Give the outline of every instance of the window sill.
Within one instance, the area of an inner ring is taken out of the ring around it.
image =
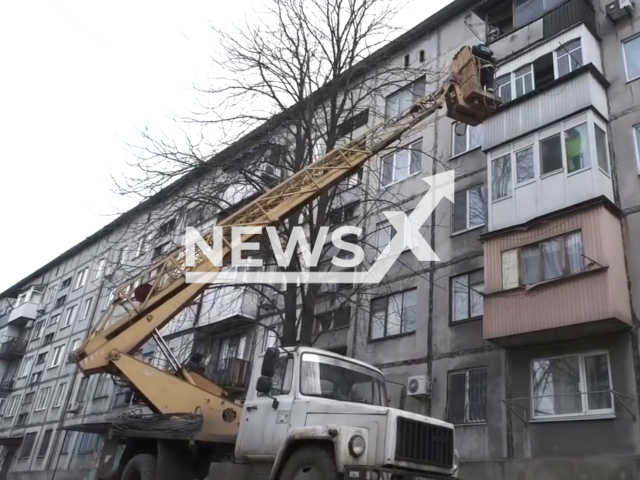
[[[449,320],[449,326],[455,326],[463,324],[465,324],[473,322],[481,321],[483,320],[483,316],[476,316],[478,317],[474,317],[462,320],[455,321],[451,320]]]
[[[59,364],[55,364],[57,365],[53,365],[47,368],[47,370],[48,370],[59,367],[61,365]]]
[[[604,170],[600,167],[598,167],[598,170],[602,173],[609,178],[611,178],[611,177],[610,173]]]
[[[460,157],[468,153],[481,149],[482,146],[480,145],[460,153],[452,155],[449,159],[448,161],[451,161]]]
[[[483,225],[480,225],[469,228],[455,232],[451,233],[450,237],[453,237],[461,235],[483,228],[486,224],[481,224]],[[405,251],[408,250],[407,248]]]
[[[513,195],[507,195],[509,196],[502,197],[498,199],[494,200],[492,198],[491,204],[493,205],[513,198]]]
[[[638,80],[640,80],[640,76],[630,79],[629,78],[626,82],[627,85],[634,82]]]
[[[456,428],[463,427],[488,426],[488,421],[481,421],[483,422],[463,423],[453,423],[453,424]]]
[[[565,171],[564,167],[560,169],[559,169],[540,175],[540,179],[542,180],[549,177],[557,175],[564,172]]]
[[[374,339],[370,338],[368,339],[368,343],[375,343],[390,340],[398,339],[410,336],[415,334],[415,331],[411,331],[413,332],[409,332],[398,334],[396,335],[383,337]]]
[[[533,179],[527,180],[520,183],[515,186],[514,189],[518,189],[526,186],[531,185],[536,183],[536,178],[534,177]]]
[[[585,167],[575,171],[569,172],[567,173],[567,177],[569,177],[582,173],[591,169],[590,165],[589,167]]]
[[[607,420],[616,418],[616,413],[608,413],[606,414],[592,414],[570,415],[563,415],[548,417],[535,418],[531,419],[529,423],[550,423],[555,422],[578,421],[601,420]]]
[[[415,177],[422,173],[422,169],[400,180],[395,181],[386,185],[383,185],[380,189],[380,191],[386,190],[392,187]]]

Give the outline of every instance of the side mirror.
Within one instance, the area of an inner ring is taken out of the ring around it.
[[[262,364],[261,371],[262,376],[271,378],[273,376],[276,363],[279,357],[278,349],[274,347],[270,347],[265,352]]]
[[[267,395],[270,393],[272,386],[272,378],[267,376],[262,375],[264,376],[259,377],[257,381],[256,387],[256,391],[263,394]]]

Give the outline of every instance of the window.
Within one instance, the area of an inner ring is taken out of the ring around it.
[[[65,455],[69,453],[70,447],[73,441],[74,436],[74,432],[68,431],[64,431],[63,433],[64,437],[60,453],[61,455]]]
[[[503,100],[503,103],[507,103],[513,99],[512,90],[512,74],[510,73],[499,77],[495,80],[496,88],[497,95]]]
[[[104,272],[106,264],[106,258],[102,258],[97,261],[95,267],[93,278],[93,280],[96,280],[100,278]]]
[[[20,451],[19,458],[30,458],[36,440],[37,432],[31,432],[26,434]]]
[[[374,299],[371,303],[371,314],[370,339],[376,339],[414,332],[416,328],[417,318],[417,289],[413,289],[386,297]]]
[[[145,234],[140,237],[137,242],[133,251],[133,258],[137,258],[145,254],[149,251],[150,245],[151,234]]]
[[[408,68],[410,64],[410,54],[409,56],[408,54],[404,56],[403,63],[404,68]]]
[[[28,405],[29,405],[34,402],[33,401],[35,396],[35,393],[34,392],[30,392],[26,394],[25,393],[24,399],[22,403],[23,406]]]
[[[71,285],[72,277],[70,277],[62,281],[61,288],[59,289],[63,290],[70,287]]]
[[[176,226],[177,223],[175,218],[164,223],[159,227],[158,232],[159,237],[163,237],[170,234],[175,230]]]
[[[22,364],[22,367],[18,376],[18,378],[22,378],[26,377],[29,373],[35,359],[36,358],[32,355],[25,358]]]
[[[341,138],[346,136],[360,127],[368,124],[369,108],[355,114],[353,114],[340,124],[337,127],[337,137]]]
[[[71,356],[72,353],[79,348],[82,341],[81,339],[74,339],[70,349],[69,352],[68,358],[66,363],[73,363],[73,359]]]
[[[82,315],[81,320],[85,320],[85,319],[89,318],[90,314],[91,314],[91,310],[93,299],[94,298],[89,298],[84,300],[82,311]]]
[[[514,28],[516,29],[528,24],[529,23],[543,15],[545,11],[544,0],[515,0],[513,13],[514,21]]]
[[[420,62],[424,62],[425,60],[425,52],[424,50],[420,50],[419,53],[419,60]]]
[[[40,411],[46,409],[49,398],[51,391],[51,387],[47,387],[41,389],[38,393],[38,395],[35,406],[35,411]]]
[[[580,231],[548,239],[535,244],[504,252],[502,259],[503,289],[514,288],[518,286],[527,286],[579,273],[584,269],[583,245]]]
[[[0,416],[4,415],[4,412],[7,405],[7,400],[6,398],[2,398],[1,400],[0,398]]]
[[[67,383],[62,383],[57,386],[54,397],[53,398],[52,408],[57,408],[62,406],[64,399],[64,397],[66,390]]]
[[[623,49],[625,64],[627,80],[630,81],[640,77],[640,36],[636,36],[623,42]]]
[[[314,332],[316,334],[332,330],[348,327],[350,322],[350,307],[343,307],[337,310],[316,315],[314,325]]]
[[[492,180],[491,184],[492,192],[492,200],[494,201],[511,196],[512,190],[511,159],[511,155],[509,154],[492,160],[491,165],[491,176]]]
[[[47,345],[53,342],[54,336],[55,335],[54,333],[50,333],[50,334],[45,335],[42,345]]]
[[[294,365],[293,358],[287,357],[280,357],[276,362],[274,368],[274,372],[270,396],[276,396],[285,395],[290,393],[293,379],[293,369]]]
[[[577,69],[582,66],[583,62],[581,44],[580,39],[577,39],[563,45],[556,51],[557,59],[557,73],[558,78]]]
[[[578,416],[608,414],[614,413],[613,398],[611,391],[611,379],[608,353],[602,352],[534,360],[532,364],[532,386],[533,396],[532,400],[533,418],[547,418],[561,416]]]
[[[58,322],[60,318],[60,314],[56,314],[51,316],[48,323],[48,326],[52,326],[58,323]]]
[[[87,276],[89,271],[88,268],[85,268],[79,272],[76,278],[76,280],[74,290],[82,287],[85,285]]]
[[[425,95],[425,91],[426,81],[424,76],[391,95],[386,98],[385,111],[385,118],[392,118],[409,109],[417,100]]]
[[[57,299],[54,305],[54,308],[58,308],[64,305],[66,301],[66,295],[63,295]]]
[[[279,345],[279,338],[282,333],[282,323],[271,323],[268,330],[264,329],[265,333],[263,339],[263,347],[262,351],[265,352],[268,348],[275,347]]]
[[[63,323],[61,328],[65,328],[71,325],[75,320],[77,315],[78,307],[77,305],[73,305],[66,310]]]
[[[38,383],[41,379],[42,373],[40,370],[39,372],[35,372],[31,374],[31,376],[29,380],[29,385],[32,385]]]
[[[170,247],[170,242],[166,242],[166,243],[160,245],[154,248],[152,256],[152,259],[156,259],[162,256],[169,251]]]
[[[115,288],[111,288],[108,292],[107,296],[106,296],[104,304],[102,308],[102,312],[108,309],[112,303],[114,299],[115,293]]]
[[[59,285],[55,284],[53,285],[48,287],[46,295],[45,304],[49,304],[53,302],[56,294],[57,292],[58,286]]]
[[[561,141],[560,135],[558,134],[540,141],[540,170],[542,175],[563,169],[563,165]]]
[[[376,244],[378,251],[382,252],[391,241],[394,237],[397,232],[391,223],[387,221],[378,223],[376,230]]]
[[[35,326],[33,331],[33,335],[31,339],[32,340],[36,340],[40,338],[44,327],[45,322],[43,321],[39,321]]]
[[[514,75],[515,79],[514,81],[515,87],[515,98],[522,96],[534,90],[534,81],[533,68],[531,64],[530,64],[515,71]]]
[[[483,186],[477,186],[462,192],[456,193],[453,211],[453,233],[456,233],[482,226],[485,224],[485,200],[486,194]]]
[[[5,415],[8,418],[15,416],[18,410],[20,400],[21,396],[19,393],[18,395],[14,395],[11,399]]]
[[[405,179],[421,171],[421,160],[422,138],[408,146],[408,148],[399,149],[382,159],[382,177],[381,181],[383,187],[388,185]]]
[[[516,163],[516,181],[518,185],[529,181],[535,178],[534,164],[533,147],[528,147],[515,153]]]
[[[37,365],[45,363],[48,352],[46,352],[39,354],[37,357],[36,363],[35,364]]]
[[[53,430],[51,429],[45,431],[38,450],[37,457],[41,458],[45,457],[48,450]]]
[[[484,270],[480,270],[467,274],[458,276],[451,278],[451,285],[450,289],[451,295],[451,319],[452,323],[468,320],[482,318],[483,312]]]
[[[608,148],[607,137],[605,131],[596,124],[594,124],[595,132],[596,148],[598,165],[601,170],[607,174],[610,172],[609,167],[608,152]]]
[[[17,418],[15,424],[16,427],[26,425],[28,417],[28,412],[23,412],[25,413],[20,413]]]
[[[464,126],[464,133],[460,134],[462,128],[459,123],[455,123],[452,125],[453,147],[453,156],[456,156],[481,146],[482,139],[481,137],[482,131],[480,126],[475,127],[467,125]]]
[[[60,365],[63,353],[63,348],[64,348],[61,344],[60,346],[56,346],[53,350],[53,352],[50,366],[48,367],[51,368],[56,367]]]
[[[584,123],[575,127],[567,129],[564,133],[567,164],[567,171],[571,173],[589,167],[590,165],[589,139],[587,123]]]
[[[331,226],[336,226],[347,222],[352,219],[356,217],[356,213],[359,203],[360,202],[354,202],[350,204],[339,208],[337,208],[332,210],[328,212],[327,216],[328,224]]]
[[[486,367],[480,367],[459,371],[449,372],[448,377],[447,410],[447,420],[455,425],[466,424],[482,423],[486,422]]]
[[[88,377],[82,377],[80,381],[79,387],[76,396],[76,403],[80,403],[84,402],[86,396],[87,386],[89,379]]]
[[[78,450],[78,454],[82,454],[91,453],[95,451],[97,447],[99,438],[98,434],[88,433],[83,433],[79,443]]]
[[[109,396],[109,388],[110,378],[105,374],[101,374],[98,378],[96,387],[93,398],[95,399],[104,398]]]

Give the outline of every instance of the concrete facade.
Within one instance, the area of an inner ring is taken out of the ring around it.
[[[640,358],[637,309],[640,305],[640,131],[640,79],[628,79],[622,43],[640,33],[640,10],[614,23],[605,14],[605,1],[568,0],[512,31],[501,24],[504,35],[490,40],[499,62],[498,77],[510,74],[512,100],[479,130],[469,128],[459,136],[452,121],[439,111],[403,141],[405,146],[421,140],[420,170],[383,188],[380,184],[381,158],[375,158],[363,182],[411,212],[428,189],[421,177],[456,169],[456,205],[443,200],[422,230],[441,260],[433,264],[420,263],[407,251],[379,286],[357,294],[359,308],[350,309],[348,324],[318,332],[316,345],[344,353],[382,368],[390,380],[406,385],[410,377],[425,376],[429,393],[407,396],[406,409],[457,423],[457,446],[462,462],[460,477],[476,480],[626,480],[640,477],[640,430],[639,426]],[[5,457],[0,479],[45,479],[92,478],[99,458],[100,440],[59,428],[92,424],[96,432],[116,416],[142,406],[134,404],[132,396],[103,377],[83,380],[66,356],[76,340],[85,338],[118,282],[98,262],[106,256],[117,271],[120,265],[113,243],[136,244],[116,227],[106,240],[98,238],[82,244],[3,294],[5,305],[0,323],[5,340],[20,338],[29,343],[16,355],[0,355],[2,406],[0,437]],[[232,358],[242,373],[233,387],[238,397],[256,375],[249,364],[259,362],[264,349],[276,342],[275,337],[251,322],[258,320],[277,327],[273,307],[244,291],[233,289],[200,299],[162,332],[180,362],[195,349],[205,354],[210,375],[229,382],[229,368],[219,368],[221,358]],[[474,43],[491,30],[491,9],[512,3],[456,1],[390,62],[416,61],[421,50],[435,70],[444,68],[461,46]],[[571,272],[535,284],[522,283],[523,273],[518,270],[509,288],[503,251],[530,246],[585,229],[579,269],[573,272],[568,241],[562,237],[563,266]],[[389,298],[414,304],[415,326],[404,330],[390,323]],[[584,124],[584,132],[580,168],[569,166],[566,139]],[[562,45],[580,39],[582,56],[570,72],[561,72]],[[558,169],[545,172],[543,142],[559,135]],[[361,219],[369,243],[377,241],[384,216],[380,210]],[[509,181],[496,179],[495,160],[510,156]],[[35,308],[16,304],[20,295],[39,285],[33,304]],[[157,366],[165,365],[149,344],[139,353]],[[373,305],[386,305],[382,331],[372,313]],[[317,315],[335,309],[330,296],[318,303]],[[607,307],[589,309],[590,318],[575,312],[588,301]],[[29,455],[20,455],[29,433],[37,434]],[[69,326],[63,326],[65,313],[76,304],[79,310]],[[61,364],[51,366],[51,357],[58,346],[64,346]],[[39,392],[50,388],[44,409],[37,409]],[[62,405],[54,406],[57,389],[65,383]],[[54,430],[42,456],[40,449],[46,430]],[[524,69],[531,64],[532,88],[526,88]],[[620,328],[591,330],[587,324],[609,325],[613,322]],[[384,95],[369,108],[385,112]],[[398,404],[400,391],[390,385],[391,403]],[[92,298],[92,312],[85,318],[81,308]],[[86,267],[88,278],[76,289],[78,276]],[[606,149],[601,148],[598,128],[606,134]],[[381,121],[381,115],[370,115],[369,127]],[[68,277],[71,281],[67,294],[59,288]],[[24,425],[16,425],[19,414],[28,413]],[[499,242],[512,237],[517,239],[508,248]],[[501,324],[512,326],[511,330],[487,328]],[[23,405],[25,395],[35,393],[30,403]],[[640,65],[640,45],[633,58]],[[479,201],[481,211],[473,211],[473,201]],[[518,342],[504,340],[518,332]],[[545,381],[535,377],[544,368]],[[516,156],[530,148],[527,158]],[[10,403],[19,396],[14,412]],[[49,326],[56,313],[62,316]],[[44,363],[35,364],[47,352]]]

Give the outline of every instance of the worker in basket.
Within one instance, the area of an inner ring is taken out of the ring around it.
[[[478,59],[480,75],[480,82],[483,89],[488,92],[493,94],[495,91],[495,86],[494,82],[495,76],[495,66],[496,60],[492,51],[486,44],[481,43],[472,47],[472,54]]]

